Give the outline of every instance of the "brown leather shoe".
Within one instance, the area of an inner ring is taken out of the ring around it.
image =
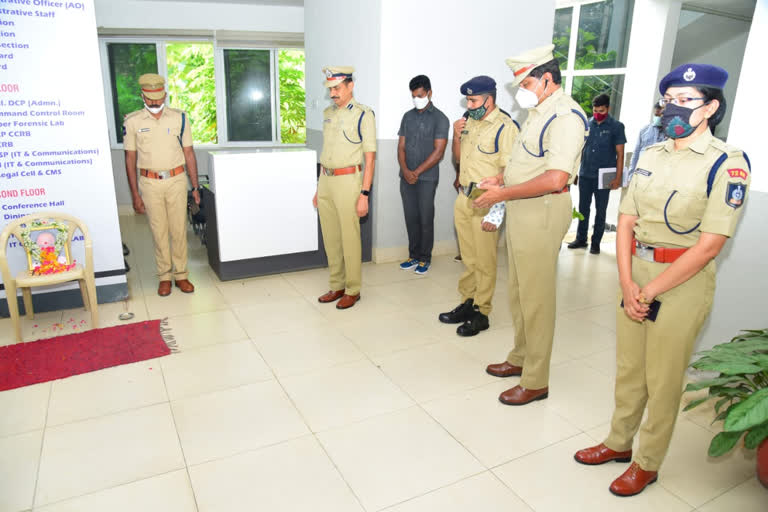
[[[336,305],[336,309],[346,309],[352,307],[356,302],[360,300],[360,294],[354,295],[350,295],[344,294],[343,296]]]
[[[602,443],[598,445],[580,450],[574,455],[574,459],[581,464],[590,465],[600,465],[611,461],[620,462],[630,462],[632,457],[632,450],[618,452],[610,449]]]
[[[505,361],[505,362],[497,364],[492,364],[487,366],[486,371],[489,374],[493,376],[503,378],[513,376],[518,376],[522,375],[522,367],[512,365]]]
[[[160,296],[167,296],[171,294],[171,281],[169,280],[159,281],[158,294]]]
[[[175,286],[179,288],[183,293],[193,293],[195,289],[193,284],[187,279],[181,280],[175,280]]]
[[[337,300],[344,295],[344,290],[340,290],[338,291],[330,291],[319,297],[318,300],[321,303],[329,303]]]
[[[503,404],[515,406],[524,405],[537,400],[547,399],[548,395],[548,387],[535,390],[525,388],[519,385],[501,393],[499,399]]]
[[[657,481],[658,472],[654,471],[645,471],[634,461],[628,469],[611,484],[609,488],[610,492],[617,496],[626,497],[636,495],[643,491],[649,485]]]

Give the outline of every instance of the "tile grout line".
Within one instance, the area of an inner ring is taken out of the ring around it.
[[[299,408],[289,393],[275,373],[273,369],[261,353],[257,346],[256,348],[258,353],[272,373],[277,383],[285,396],[304,423],[309,433],[320,447],[323,452],[334,468],[336,472],[345,484],[352,495],[364,511],[367,511],[360,498],[351,486],[329,453],[324,445],[317,436],[303,413]]]
[[[196,493],[191,476],[183,444],[178,430],[178,426],[168,390],[164,372],[161,364],[160,367],[166,394],[168,407],[173,423],[179,445],[180,453],[181,451],[185,471],[187,475],[188,481],[194,502],[196,511],[200,510]]]
[[[33,490],[32,501],[30,510],[34,510],[35,508],[40,475],[40,471],[42,464],[43,451],[45,444],[45,439],[48,428],[47,423],[51,400],[52,399],[54,380],[49,387],[48,399],[47,401],[45,419],[43,425],[43,431],[41,437],[40,447],[37,468]]]

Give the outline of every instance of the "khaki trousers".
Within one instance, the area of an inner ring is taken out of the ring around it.
[[[358,172],[353,174],[338,176],[328,176],[321,172],[318,184],[318,208],[324,244],[330,271],[329,285],[332,291],[344,290],[349,295],[360,294],[361,284],[361,275],[362,251],[360,231],[360,220],[356,211],[356,205],[361,192],[362,175]]]
[[[658,471],[667,452],[679,410],[685,372],[690,360],[697,336],[712,307],[715,284],[715,262],[711,262],[685,283],[657,297],[661,305],[656,321],[636,322],[627,317],[622,308],[617,305],[617,372],[615,388],[615,407],[609,435],[604,444],[615,451],[631,450],[635,434],[640,429],[639,448],[634,454],[634,459],[645,471]],[[650,262],[632,257],[632,278],[641,288],[670,265]],[[641,428],[640,423],[647,405],[648,416]]]
[[[183,173],[166,180],[156,179],[139,176],[139,191],[146,208],[146,212],[153,238],[154,244],[157,277],[160,281],[169,280],[183,280],[188,278],[187,259],[187,173]]]
[[[484,232],[481,227],[483,219],[490,209],[480,209],[472,206],[472,200],[460,192],[454,204],[454,217],[460,252],[465,269],[459,279],[458,290],[462,297],[462,302],[472,298],[481,313],[488,315],[492,309],[491,303],[496,284],[497,258],[497,251],[499,234],[498,230],[493,232]]]
[[[570,194],[562,193],[533,198],[506,202],[507,241],[509,270],[509,297],[515,332],[514,347],[506,359],[510,364],[523,367],[520,385],[528,389],[540,389],[548,386],[550,364],[556,317],[556,283],[557,261],[564,237],[571,223],[572,209]]]

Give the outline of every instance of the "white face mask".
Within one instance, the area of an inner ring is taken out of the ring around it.
[[[429,104],[430,100],[428,96],[424,96],[426,97],[413,97],[413,102],[416,109],[421,110],[425,108]]]
[[[520,86],[517,91],[515,95],[515,99],[519,106],[523,109],[529,109],[537,106],[539,101],[538,96],[532,91],[527,89]],[[537,85],[538,88],[538,82]]]
[[[162,111],[164,107],[164,103],[157,107],[152,107],[145,103],[144,104],[146,109],[151,113],[153,114],[157,114],[161,112]]]

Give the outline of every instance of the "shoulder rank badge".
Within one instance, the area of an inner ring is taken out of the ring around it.
[[[730,177],[734,178],[738,178],[746,180],[748,176],[747,172],[743,169],[738,168],[734,168],[732,169],[728,169],[727,171]]]
[[[727,188],[725,201],[727,205],[735,209],[736,209],[742,206],[746,192],[746,187],[743,183],[735,182],[729,182]]]

